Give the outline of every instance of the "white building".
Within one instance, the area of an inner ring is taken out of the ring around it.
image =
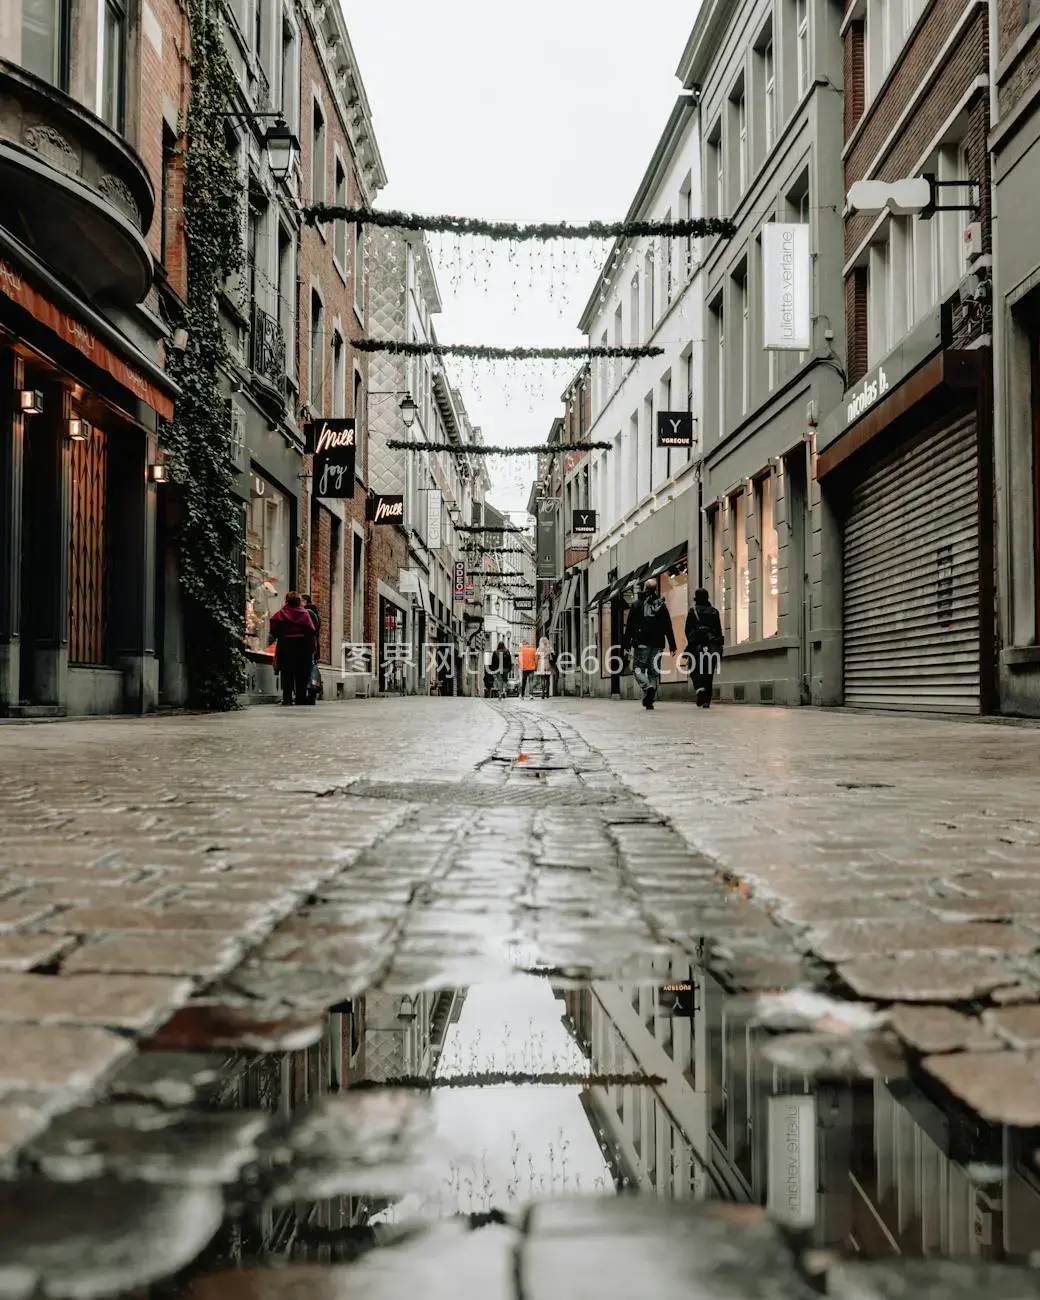
[[[610,443],[612,450],[591,451],[588,461],[588,506],[595,510],[597,527],[589,549],[589,642],[599,647],[599,673],[589,684],[594,693],[629,693],[631,678],[610,675],[607,651],[620,641],[626,594],[642,577],[657,576],[671,612],[679,650],[691,594],[689,576],[699,577],[698,483],[703,303],[700,275],[700,240],[655,238],[620,241],[613,248],[579,324],[593,347],[646,346],[662,348],[661,355],[647,358],[598,360],[592,366],[592,419],[588,439]],[[676,220],[701,216],[700,143],[695,97],[684,94],[677,101],[627,215],[627,220]],[[659,446],[657,423],[661,412],[684,412],[693,417],[693,446]],[[686,683],[680,671],[666,662],[663,683]],[[585,476],[586,466],[580,465],[572,474]]]
[[[481,496],[485,476],[479,458],[446,451],[407,451],[389,448],[392,440],[470,445],[477,439],[461,399],[438,356],[374,353],[370,373],[370,456],[373,491],[404,496],[405,527],[408,533],[408,569],[400,574],[400,587],[412,600],[411,626],[406,636],[412,652],[407,688],[424,693],[433,686],[431,653],[424,646],[460,646],[462,633],[461,600],[453,595],[454,564],[462,558],[463,534],[456,526],[471,519],[474,496]],[[425,237],[377,229],[372,231],[370,314],[373,335],[409,344],[437,344],[433,320],[443,306]],[[417,406],[412,424],[406,427],[399,404],[407,394]]]

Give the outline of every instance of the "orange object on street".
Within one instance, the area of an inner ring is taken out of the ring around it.
[[[536,667],[536,651],[533,645],[526,643],[520,647],[519,654],[519,664],[521,672],[525,672],[534,671]]]

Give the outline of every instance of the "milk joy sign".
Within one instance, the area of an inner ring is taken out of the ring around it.
[[[810,225],[794,223],[768,223],[762,227],[762,239],[764,350],[808,351],[811,345],[812,267],[810,252]]]
[[[316,498],[333,499],[353,498],[356,470],[356,421],[351,418],[318,421],[305,425],[305,451],[314,457],[312,474],[313,494]]]

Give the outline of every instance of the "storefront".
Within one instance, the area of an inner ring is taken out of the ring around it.
[[[157,421],[172,418],[176,386],[134,344],[57,279],[31,253],[6,233],[0,246],[0,332],[12,341],[0,348],[0,654],[0,714],[15,715],[147,712],[157,705],[156,604]]]
[[[393,598],[381,591],[378,603],[378,668],[380,692],[405,694],[407,689],[408,671],[412,655],[412,648],[408,634],[406,609],[399,597]]]
[[[941,315],[924,323],[850,391],[822,433],[817,470],[822,489],[842,519],[843,656],[845,705],[852,707],[948,713],[988,713],[995,700],[993,609],[991,436],[987,377],[989,350],[952,348]]]
[[[246,574],[245,638],[248,650],[262,655],[271,648],[270,617],[283,605],[285,596],[292,586],[292,547],[294,504],[289,495],[254,465],[249,472],[250,499],[245,506],[245,556]]]

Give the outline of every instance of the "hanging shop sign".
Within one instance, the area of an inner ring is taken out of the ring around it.
[[[314,457],[312,474],[313,494],[318,499],[345,499],[354,497],[356,470],[356,420],[350,418],[318,421],[305,425],[305,452]]]
[[[382,495],[372,494],[366,500],[366,519],[370,522],[377,524],[385,524],[402,523],[404,518],[404,495]]]
[[[427,545],[430,550],[438,550],[442,545],[442,498],[438,489],[427,489],[427,525],[426,529]]]
[[[453,593],[454,597],[460,599],[464,597],[467,578],[465,564],[463,561],[456,561],[453,567]]]
[[[513,597],[513,607],[515,612],[532,612],[534,608],[534,599],[527,597]]]
[[[773,223],[762,226],[762,240],[764,349],[806,351],[811,344],[812,270],[810,251],[810,228],[808,224]]]
[[[595,534],[597,526],[596,519],[596,511],[588,509],[575,509],[572,515],[572,533],[577,534]]]
[[[552,498],[539,498],[537,504],[536,547],[536,578],[553,581],[563,576],[559,571],[559,554],[557,542],[557,530],[556,501]]]
[[[808,1227],[816,1222],[817,1173],[816,1150],[816,1099],[810,1095],[785,1095],[770,1098],[768,1102],[768,1160],[767,1207],[769,1216],[791,1228]]]
[[[692,412],[659,412],[657,419],[657,447],[662,448],[693,448],[694,424]]]

